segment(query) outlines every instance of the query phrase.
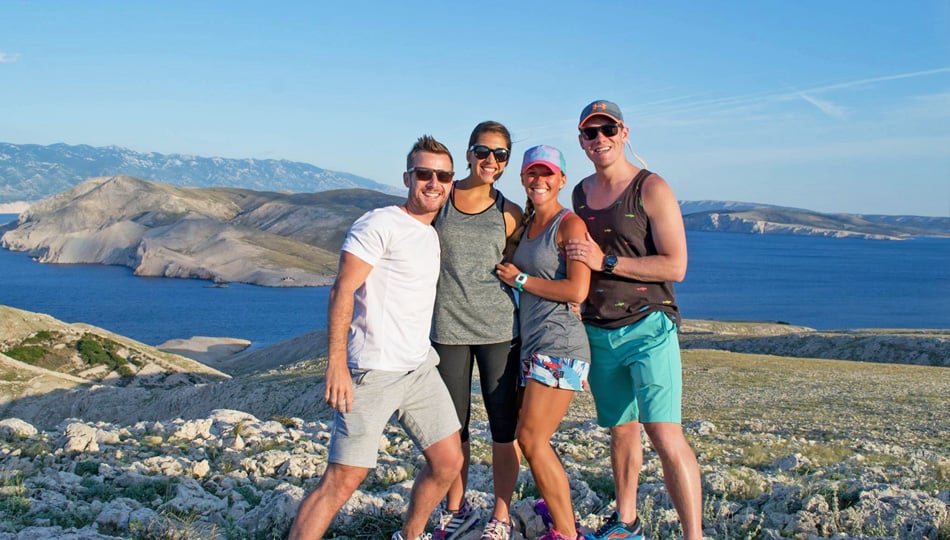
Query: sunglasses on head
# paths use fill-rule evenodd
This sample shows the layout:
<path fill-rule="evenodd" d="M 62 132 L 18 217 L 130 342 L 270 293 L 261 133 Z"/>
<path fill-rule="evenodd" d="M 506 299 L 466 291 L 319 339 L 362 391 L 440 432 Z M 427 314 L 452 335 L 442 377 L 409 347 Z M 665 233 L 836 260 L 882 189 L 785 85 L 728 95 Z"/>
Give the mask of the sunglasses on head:
<path fill-rule="evenodd" d="M 419 181 L 430 181 L 434 173 L 440 183 L 448 183 L 452 182 L 454 175 L 454 171 L 448 171 L 437 169 L 418 167 L 414 167 L 407 170 L 407 173 L 414 174 Z"/>
<path fill-rule="evenodd" d="M 578 128 L 579 130 L 587 140 L 593 140 L 597 138 L 598 133 L 602 133 L 608 138 L 616 135 L 622 128 L 622 124 L 616 123 L 603 124 L 605 125 Z"/>
<path fill-rule="evenodd" d="M 505 148 L 497 148 L 493 149 L 483 145 L 472 145 L 469 149 L 477 159 L 486 159 L 490 154 L 494 155 L 496 161 L 500 163 L 506 162 L 509 158 L 510 154 L 509 150 Z"/>

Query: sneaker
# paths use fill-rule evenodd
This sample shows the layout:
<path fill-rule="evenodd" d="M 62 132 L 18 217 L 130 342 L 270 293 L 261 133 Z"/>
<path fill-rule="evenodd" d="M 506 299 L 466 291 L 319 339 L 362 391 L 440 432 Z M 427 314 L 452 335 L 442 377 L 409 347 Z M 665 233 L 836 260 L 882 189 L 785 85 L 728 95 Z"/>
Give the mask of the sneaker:
<path fill-rule="evenodd" d="M 630 524 L 620 521 L 618 512 L 614 511 L 607 520 L 596 532 L 585 535 L 584 540 L 591 540 L 624 539 L 633 540 L 645 540 L 642 530 L 642 526 L 638 517 Z"/>
<path fill-rule="evenodd" d="M 465 500 L 458 511 L 452 512 L 441 509 L 437 527 L 433 532 L 433 540 L 454 540 L 480 520 L 479 511 Z"/>
<path fill-rule="evenodd" d="M 554 529 L 550 527 L 545 534 L 537 540 L 575 540 L 582 537 L 578 536 L 574 536 L 568 537 L 561 534 Z"/>
<path fill-rule="evenodd" d="M 508 540 L 510 539 L 513 527 L 510 522 L 507 523 L 492 517 L 486 525 L 480 538 L 480 540 Z"/>
<path fill-rule="evenodd" d="M 432 535 L 428 533 L 423 533 L 412 540 L 431 540 Z M 392 535 L 391 540 L 406 540 L 404 536 L 402 535 L 401 531 L 397 531 Z"/>

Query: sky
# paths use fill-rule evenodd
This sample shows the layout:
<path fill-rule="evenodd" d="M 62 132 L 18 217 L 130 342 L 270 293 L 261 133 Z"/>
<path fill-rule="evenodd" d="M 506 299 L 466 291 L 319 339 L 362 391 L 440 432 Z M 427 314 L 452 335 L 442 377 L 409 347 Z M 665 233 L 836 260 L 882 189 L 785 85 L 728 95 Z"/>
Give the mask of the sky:
<path fill-rule="evenodd" d="M 582 107 L 596 99 L 613 100 L 622 108 L 634 151 L 671 184 L 678 199 L 758 202 L 826 212 L 950 217 L 950 0 L 831 2 L 826 0 L 717 2 L 653 1 L 392 2 L 82 1 L 0 1 L 0 141 L 9 143 L 115 145 L 138 151 L 235 158 L 288 159 L 399 186 L 407 152 L 417 137 L 429 133 L 450 147 L 461 179 L 469 134 L 477 123 L 489 119 L 502 122 L 513 132 L 513 159 L 497 186 L 513 201 L 525 200 L 518 173 L 524 150 L 536 144 L 552 144 L 565 152 L 569 187 L 594 171 L 577 143 L 577 120 Z M 559 197 L 569 206 L 569 188 Z"/>

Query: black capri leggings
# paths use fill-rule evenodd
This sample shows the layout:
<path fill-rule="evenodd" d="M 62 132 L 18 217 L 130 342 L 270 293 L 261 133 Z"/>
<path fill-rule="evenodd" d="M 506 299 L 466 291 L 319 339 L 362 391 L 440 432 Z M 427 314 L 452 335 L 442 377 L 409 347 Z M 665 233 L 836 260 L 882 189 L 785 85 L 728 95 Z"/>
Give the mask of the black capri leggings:
<path fill-rule="evenodd" d="M 514 441 L 518 415 L 518 394 L 520 362 L 519 339 L 508 342 L 482 345 L 456 345 L 432 344 L 440 357 L 438 370 L 450 393 L 461 425 L 461 442 L 468 441 L 470 436 L 469 427 L 471 412 L 471 390 L 473 367 L 477 361 L 482 393 L 488 417 L 492 440 L 501 444 Z"/>

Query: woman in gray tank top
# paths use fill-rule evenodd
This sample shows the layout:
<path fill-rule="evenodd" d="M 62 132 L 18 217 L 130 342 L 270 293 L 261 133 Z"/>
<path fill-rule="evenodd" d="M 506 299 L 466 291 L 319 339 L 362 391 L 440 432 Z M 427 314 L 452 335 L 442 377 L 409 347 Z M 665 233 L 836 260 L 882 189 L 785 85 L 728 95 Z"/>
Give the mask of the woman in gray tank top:
<path fill-rule="evenodd" d="M 511 139 L 508 130 L 500 123 L 489 121 L 479 124 L 472 132 L 466 156 L 470 174 L 454 184 L 449 200 L 439 213 L 435 223 L 442 249 L 441 267 L 430 339 L 440 358 L 439 371 L 451 395 L 462 428 L 461 435 L 465 460 L 461 474 L 450 488 L 433 534 L 435 540 L 453 539 L 460 536 L 479 520 L 479 513 L 465 498 L 470 453 L 469 428 L 473 367 L 477 364 L 492 440 L 494 507 L 481 538 L 508 539 L 511 531 L 509 507 L 518 475 L 520 460 L 514 441 L 517 424 L 518 362 L 516 309 L 510 290 L 494 276 L 494 265 L 502 260 L 507 242 L 521 221 L 522 211 L 517 205 L 507 200 L 493 186 L 503 173 L 510 153 Z"/>
<path fill-rule="evenodd" d="M 557 196 L 566 183 L 564 155 L 554 147 L 540 145 L 525 151 L 521 175 L 528 199 L 525 210 L 526 227 L 512 261 L 496 265 L 498 278 L 520 291 L 519 317 L 522 342 L 521 362 L 521 382 L 524 392 L 517 435 L 519 445 L 531 468 L 537 487 L 547 506 L 553 522 L 543 539 L 577 538 L 568 476 L 550 441 L 566 412 L 575 392 L 585 390 L 590 363 L 590 351 L 584 325 L 569 304 L 582 302 L 587 296 L 590 280 L 590 269 L 580 261 L 567 260 L 563 248 L 569 239 L 583 238 L 588 231 L 582 219 L 562 206 Z"/>

